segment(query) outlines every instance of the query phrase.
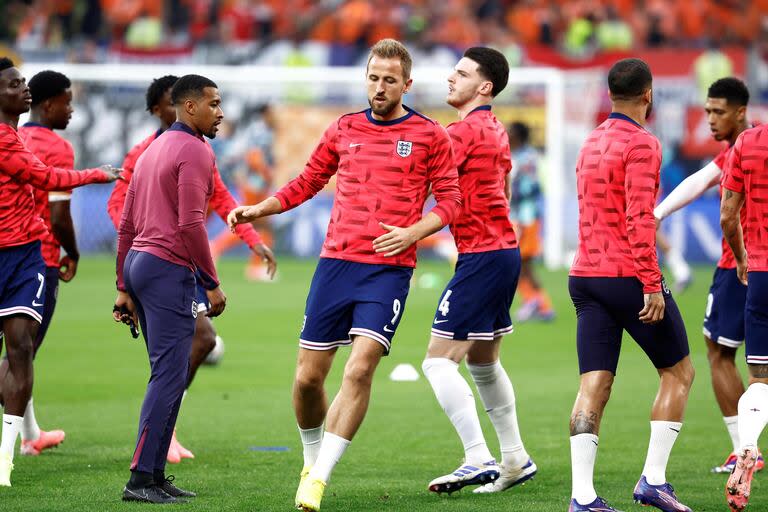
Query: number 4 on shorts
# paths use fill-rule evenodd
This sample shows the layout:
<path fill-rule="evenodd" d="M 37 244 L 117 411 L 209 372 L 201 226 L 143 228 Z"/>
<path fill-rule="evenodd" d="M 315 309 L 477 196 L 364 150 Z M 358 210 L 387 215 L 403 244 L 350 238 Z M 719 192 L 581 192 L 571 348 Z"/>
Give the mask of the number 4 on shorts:
<path fill-rule="evenodd" d="M 443 316 L 447 316 L 449 312 L 450 308 L 450 304 L 449 299 L 452 293 L 452 290 L 448 289 L 445 293 L 442 300 L 439 305 L 438 309 Z"/>

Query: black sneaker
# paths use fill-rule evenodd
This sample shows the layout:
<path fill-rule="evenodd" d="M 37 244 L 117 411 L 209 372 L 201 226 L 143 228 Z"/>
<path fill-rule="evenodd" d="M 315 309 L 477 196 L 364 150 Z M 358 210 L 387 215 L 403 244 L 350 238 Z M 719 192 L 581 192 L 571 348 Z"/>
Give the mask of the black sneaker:
<path fill-rule="evenodd" d="M 173 483 L 175 479 L 175 475 L 170 475 L 161 482 L 162 483 L 156 485 L 166 493 L 171 496 L 175 498 L 182 497 L 196 497 L 196 493 L 176 487 Z"/>
<path fill-rule="evenodd" d="M 164 504 L 183 503 L 183 500 L 179 500 L 165 492 L 162 488 L 155 485 L 145 487 L 131 488 L 126 486 L 123 491 L 122 500 L 156 504 Z"/>

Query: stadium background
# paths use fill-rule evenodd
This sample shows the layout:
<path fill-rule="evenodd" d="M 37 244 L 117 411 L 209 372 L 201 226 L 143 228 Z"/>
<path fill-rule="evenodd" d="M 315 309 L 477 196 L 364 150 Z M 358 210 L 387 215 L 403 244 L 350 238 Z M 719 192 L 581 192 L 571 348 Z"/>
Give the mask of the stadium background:
<path fill-rule="evenodd" d="M 373 1 L 231 0 L 40 0 L 32 2 L 5 1 L 0 33 L 0 52 L 28 66 L 157 64 L 170 73 L 194 65 L 202 75 L 211 65 L 263 66 L 312 70 L 319 66 L 358 69 L 361 81 L 337 89 L 307 82 L 269 89 L 242 87 L 224 88 L 224 107 L 229 127 L 214 142 L 223 176 L 236 195 L 244 179 L 267 194 L 298 173 L 325 126 L 338 114 L 365 108 L 362 70 L 370 43 L 382 37 L 398 37 L 412 48 L 416 65 L 449 69 L 466 46 L 489 43 L 505 52 L 516 74 L 534 67 L 559 69 L 566 82 L 565 114 L 566 166 L 553 170 L 544 159 L 540 172 L 546 190 L 553 180 L 564 180 L 566 202 L 560 221 L 566 238 L 576 236 L 571 161 L 585 130 L 603 120 L 609 109 L 603 73 L 616 59 L 633 55 L 648 60 L 654 73 L 655 116 L 650 127 L 664 144 L 663 187 L 667 192 L 716 153 L 701 106 L 708 83 L 732 73 L 745 79 L 751 91 L 750 120 L 768 120 L 768 2 L 729 0 L 664 1 L 422 0 Z M 328 510 L 477 510 L 478 504 L 495 509 L 562 510 L 568 494 L 567 418 L 576 384 L 573 320 L 562 269 L 543 274 L 559 315 L 554 323 L 520 325 L 502 354 L 517 389 L 523 436 L 543 472 L 522 491 L 474 501 L 467 494 L 444 501 L 425 494 L 425 484 L 433 475 L 454 466 L 461 451 L 425 382 L 391 383 L 385 377 L 397 362 L 419 365 L 426 341 L 426 322 L 451 271 L 445 263 L 424 261 L 392 353 L 379 374 L 370 418 L 334 478 L 332 497 L 323 506 Z M 288 400 L 297 331 L 311 272 L 324 235 L 333 194 L 332 184 L 320 197 L 271 224 L 281 265 L 278 283 L 248 283 L 241 277 L 244 247 L 220 263 L 231 305 L 217 324 L 228 345 L 221 368 L 201 374 L 181 416 L 182 438 L 200 457 L 177 470 L 211 496 L 193 505 L 196 510 L 283 510 L 289 506 L 300 454 Z M 107 319 L 113 280 L 110 264 L 115 235 L 104 209 L 110 186 L 94 186 L 76 190 L 72 208 L 84 261 L 75 282 L 62 287 L 57 318 L 37 366 L 35 395 L 41 423 L 61 423 L 70 434 L 64 448 L 37 460 L 19 460 L 13 491 L 0 493 L 9 510 L 81 510 L 87 506 L 120 508 L 113 496 L 124 475 L 146 371 L 146 355 Z M 694 510 L 722 510 L 722 478 L 705 473 L 727 453 L 727 439 L 709 385 L 699 326 L 712 264 L 719 256 L 718 199 L 713 192 L 669 219 L 665 226 L 688 260 L 699 263 L 693 287 L 680 297 L 698 372 L 684 433 L 671 459 L 670 478 Z M 144 85 L 121 83 L 119 74 L 106 81 L 86 80 L 75 83 L 75 117 L 64 135 L 74 144 L 79 167 L 120 161 L 129 148 L 157 127 L 143 107 Z M 608 499 L 623 509 L 633 509 L 627 498 L 645 451 L 647 410 L 654 392 L 656 376 L 637 348 L 628 343 L 602 438 L 596 480 Z M 533 142 L 543 151 L 558 141 L 546 140 L 548 96 L 542 83 L 532 83 L 507 90 L 496 111 L 502 121 L 525 120 L 533 126 Z M 446 123 L 454 114 L 442 104 L 444 89 L 419 90 L 418 81 L 407 103 Z M 768 509 L 758 477 L 754 510 Z M 213 238 L 223 224 L 212 217 L 208 226 Z M 329 382 L 331 391 L 338 382 L 338 371 Z"/>

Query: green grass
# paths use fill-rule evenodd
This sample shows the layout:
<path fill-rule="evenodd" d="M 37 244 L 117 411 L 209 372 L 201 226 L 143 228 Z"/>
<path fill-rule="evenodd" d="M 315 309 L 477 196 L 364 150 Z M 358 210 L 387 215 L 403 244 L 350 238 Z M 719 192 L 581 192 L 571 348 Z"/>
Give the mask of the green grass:
<path fill-rule="evenodd" d="M 552 295 L 559 316 L 554 324 L 520 324 L 504 343 L 502 360 L 515 385 L 520 423 L 526 446 L 541 470 L 529 485 L 498 495 L 474 496 L 466 490 L 449 497 L 436 497 L 425 490 L 430 479 L 455 468 L 463 454 L 453 429 L 439 407 L 426 380 L 398 384 L 387 377 L 397 363 L 421 364 L 438 295 L 451 273 L 445 264 L 424 262 L 417 273 L 432 272 L 439 276 L 436 289 L 413 288 L 390 356 L 384 360 L 376 377 L 369 416 L 334 474 L 323 503 L 323 511 L 566 511 L 570 490 L 568 420 L 578 381 L 575 347 L 575 317 L 568 297 L 566 273 L 540 273 Z M 198 458 L 168 468 L 182 486 L 197 490 L 200 496 L 184 509 L 217 511 L 232 510 L 272 511 L 290 510 L 303 459 L 290 401 L 298 332 L 314 262 L 281 261 L 280 281 L 274 285 L 243 281 L 242 261 L 224 260 L 220 270 L 228 300 L 227 311 L 215 324 L 226 342 L 226 353 L 220 367 L 201 369 L 182 410 L 178 426 L 179 438 Z M 88 258 L 81 263 L 76 281 L 61 287 L 55 320 L 36 364 L 35 397 L 37 416 L 43 428 L 63 428 L 68 434 L 64 446 L 35 458 L 16 457 L 12 489 L 0 489 L 0 511 L 131 510 L 141 507 L 119 502 L 135 440 L 138 414 L 148 374 L 148 363 L 143 343 L 132 340 L 126 329 L 111 322 L 114 277 L 111 258 Z M 686 421 L 667 471 L 681 498 L 697 512 L 726 510 L 723 495 L 725 477 L 708 473 L 730 450 L 730 444 L 711 390 L 700 325 L 711 269 L 697 269 L 693 287 L 677 298 L 688 327 L 694 363 L 699 372 L 689 404 Z M 654 368 L 630 340 L 624 346 L 613 395 L 604 419 L 596 475 L 597 491 L 622 511 L 642 510 L 631 501 L 633 487 L 642 468 L 649 435 L 649 412 L 658 381 Z M 768 490 L 757 477 L 750 510 L 768 510 Z M 338 388 L 343 363 L 349 350 L 342 350 L 327 384 L 332 396 Z M 494 432 L 481 410 L 484 429 L 492 451 L 498 451 Z M 254 451 L 257 446 L 286 446 L 287 452 Z"/>

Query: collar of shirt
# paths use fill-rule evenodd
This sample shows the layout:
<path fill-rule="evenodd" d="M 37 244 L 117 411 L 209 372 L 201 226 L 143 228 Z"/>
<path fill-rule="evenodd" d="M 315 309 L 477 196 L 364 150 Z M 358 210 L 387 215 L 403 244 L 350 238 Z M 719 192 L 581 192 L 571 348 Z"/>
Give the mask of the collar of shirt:
<path fill-rule="evenodd" d="M 467 116 L 479 111 L 491 111 L 492 109 L 491 105 L 482 105 L 475 108 L 468 113 Z"/>
<path fill-rule="evenodd" d="M 53 131 L 51 128 L 39 123 L 29 121 L 24 124 L 23 127 L 38 127 L 47 129 L 51 131 Z"/>
<path fill-rule="evenodd" d="M 414 111 L 404 104 L 403 107 L 407 113 L 403 116 L 399 118 L 387 121 L 383 121 L 373 118 L 372 113 L 372 109 L 370 108 L 365 111 L 366 116 L 369 122 L 376 125 L 381 126 L 389 126 L 393 125 L 398 124 L 405 121 L 414 115 Z"/>
<path fill-rule="evenodd" d="M 182 122 L 176 121 L 169 127 L 167 131 L 182 131 L 187 133 L 201 140 L 203 140 L 202 136 L 198 135 L 192 128 Z"/>
<path fill-rule="evenodd" d="M 612 112 L 608 117 L 610 119 L 620 119 L 631 123 L 639 127 L 644 129 L 644 127 L 634 120 L 628 116 L 624 114 L 616 112 Z"/>

